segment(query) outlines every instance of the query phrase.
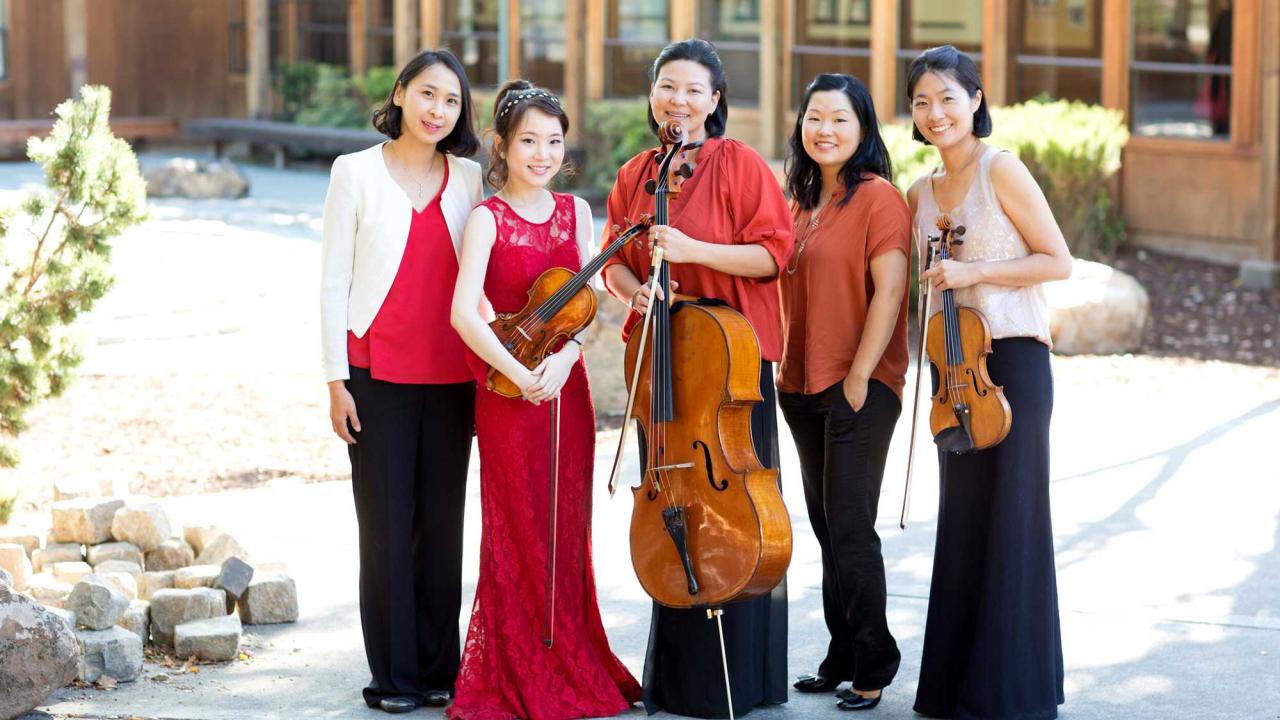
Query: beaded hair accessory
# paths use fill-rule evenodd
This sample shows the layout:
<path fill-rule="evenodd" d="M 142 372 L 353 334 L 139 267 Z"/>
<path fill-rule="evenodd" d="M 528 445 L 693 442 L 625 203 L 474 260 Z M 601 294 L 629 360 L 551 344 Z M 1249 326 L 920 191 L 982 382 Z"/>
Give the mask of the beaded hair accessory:
<path fill-rule="evenodd" d="M 498 117 L 503 117 L 522 101 L 535 97 L 545 97 L 550 99 L 558 105 L 559 101 L 557 97 L 548 91 L 536 88 L 529 88 L 512 93 L 505 99 L 503 109 L 499 112 Z"/>

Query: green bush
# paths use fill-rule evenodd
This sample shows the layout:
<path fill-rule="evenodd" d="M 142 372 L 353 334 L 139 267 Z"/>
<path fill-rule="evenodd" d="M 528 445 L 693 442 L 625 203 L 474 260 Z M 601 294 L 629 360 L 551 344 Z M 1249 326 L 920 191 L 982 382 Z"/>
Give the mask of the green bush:
<path fill-rule="evenodd" d="M 6 524 L 11 518 L 19 497 L 16 491 L 12 492 L 0 492 L 0 526 Z"/>
<path fill-rule="evenodd" d="M 586 171 L 580 175 L 584 189 L 603 199 L 607 196 L 613 185 L 618 170 L 627 160 L 647 148 L 655 147 L 657 143 L 647 124 L 648 101 L 643 99 L 626 101 L 598 101 L 588 105 L 586 126 L 582 135 L 586 153 Z"/>
<path fill-rule="evenodd" d="M 1017 153 L 1043 190 L 1074 256 L 1086 259 L 1106 257 L 1115 251 L 1124 238 L 1124 222 L 1112 200 L 1109 186 L 1120 166 L 1121 152 L 1128 139 L 1122 113 L 1115 110 L 1068 101 L 1031 101 L 1017 105 L 992 109 L 994 132 L 989 140 L 993 145 Z M 935 148 L 911 140 L 911 125 L 896 124 L 884 127 L 884 135 L 894 163 L 895 182 L 904 192 L 916 178 L 934 168 L 939 161 Z"/>
<path fill-rule="evenodd" d="M 298 124 L 332 127 L 361 128 L 369 121 L 369 113 L 345 68 L 321 63 L 317 68 L 316 82 L 306 102 L 294 118 Z"/>
<path fill-rule="evenodd" d="M 369 109 L 369 115 L 386 100 L 394 88 L 397 78 L 397 69 L 389 66 L 382 66 L 369 69 L 363 76 L 354 79 L 355 88 L 363 97 L 364 103 Z"/>
<path fill-rule="evenodd" d="M 284 121 L 292 121 L 308 102 L 316 83 L 318 71 L 316 63 L 308 60 L 289 62 L 280 57 L 272 74 L 272 85 L 280 109 L 275 118 Z"/>

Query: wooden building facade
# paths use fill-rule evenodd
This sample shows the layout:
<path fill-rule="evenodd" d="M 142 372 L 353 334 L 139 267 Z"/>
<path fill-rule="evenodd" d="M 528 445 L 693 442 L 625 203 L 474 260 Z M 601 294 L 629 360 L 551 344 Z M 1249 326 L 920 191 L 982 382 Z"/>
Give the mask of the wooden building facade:
<path fill-rule="evenodd" d="M 310 59 L 346 65 L 356 74 L 372 66 L 398 64 L 421 47 L 448 46 L 463 59 L 473 84 L 481 93 L 508 77 L 523 76 L 562 93 L 580 127 L 587 101 L 645 95 L 648 62 L 669 40 L 697 35 L 715 42 L 726 65 L 732 106 L 729 133 L 778 159 L 805 84 L 818 71 L 851 72 L 868 83 L 882 116 L 907 113 L 902 81 L 907 63 L 924 48 L 950 42 L 976 56 L 992 103 L 1011 103 L 1045 94 L 1100 104 L 1125 111 L 1133 137 L 1125 150 L 1120 199 L 1134 241 L 1228 262 L 1253 261 L 1276 267 L 1280 253 L 1280 0 L 0 0 L 0 118 L 41 118 L 83 81 L 110 84 L 119 116 L 265 116 L 271 107 L 270 71 L 277 59 Z"/>

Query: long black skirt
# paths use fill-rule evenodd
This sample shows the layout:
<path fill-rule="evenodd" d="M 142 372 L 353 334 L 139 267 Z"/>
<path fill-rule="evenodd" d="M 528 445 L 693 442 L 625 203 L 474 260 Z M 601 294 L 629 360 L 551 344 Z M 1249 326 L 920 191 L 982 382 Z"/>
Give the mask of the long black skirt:
<path fill-rule="evenodd" d="M 963 455 L 940 452 L 940 501 L 934 562 L 919 683 L 914 710 L 928 717 L 1036 720 L 1057 718 L 1057 706 L 1063 702 L 1063 663 L 1049 497 L 1049 429 L 1053 400 L 1053 386 L 1047 346 L 1031 338 L 995 339 L 987 365 L 991 379 L 1002 388 L 1013 414 L 1009 437 L 991 449 Z"/>
<path fill-rule="evenodd" d="M 645 708 L 650 715 L 660 711 L 701 718 L 725 718 L 729 716 L 717 628 L 704 609 L 673 609 L 654 604 L 643 678 Z M 785 578 L 769 596 L 725 605 L 722 618 L 735 717 L 745 715 L 755 705 L 784 703 L 787 698 L 787 609 Z M 761 465 L 770 468 L 779 468 L 777 411 L 772 362 L 761 362 L 760 390 L 764 401 L 753 409 L 751 420 L 753 439 Z"/>

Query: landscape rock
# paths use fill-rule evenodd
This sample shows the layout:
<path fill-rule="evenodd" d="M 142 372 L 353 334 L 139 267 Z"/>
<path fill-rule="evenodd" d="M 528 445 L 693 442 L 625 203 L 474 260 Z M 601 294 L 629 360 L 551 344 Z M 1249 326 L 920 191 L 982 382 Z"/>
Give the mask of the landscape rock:
<path fill-rule="evenodd" d="M 95 567 L 101 563 L 111 561 L 119 561 L 132 562 L 142 566 L 144 556 L 139 547 L 131 543 L 117 541 L 103 543 L 88 547 L 86 555 L 87 562 Z"/>
<path fill-rule="evenodd" d="M 29 579 L 33 573 L 31 562 L 27 555 L 25 546 L 14 543 L 0 544 L 0 567 L 10 574 L 9 586 L 20 592 L 26 589 Z"/>
<path fill-rule="evenodd" d="M 93 570 L 86 562 L 62 562 L 54 563 L 50 569 L 54 578 L 60 581 L 73 585 L 78 582 L 86 576 L 92 574 Z"/>
<path fill-rule="evenodd" d="M 237 605 L 240 618 L 244 624 L 253 625 L 297 622 L 299 614 L 296 586 L 292 578 L 282 575 L 261 575 L 253 578 Z"/>
<path fill-rule="evenodd" d="M 56 614 L 41 607 L 34 601 L 9 588 L 0 586 L 0 689 L 0 718 L 15 718 L 23 715 L 44 701 L 56 690 L 76 679 L 81 649 L 71 628 Z"/>
<path fill-rule="evenodd" d="M 221 567 L 214 565 L 195 565 L 174 571 L 174 587 L 180 589 L 186 589 L 200 587 L 213 587 L 221 571 Z"/>
<path fill-rule="evenodd" d="M 128 600 L 132 601 L 138 599 L 138 593 L 136 580 L 134 575 L 124 572 L 109 572 L 105 573 L 95 573 L 121 592 Z"/>
<path fill-rule="evenodd" d="M 84 653 L 78 669 L 78 680 L 93 683 L 103 676 L 109 676 L 119 682 L 131 682 L 140 676 L 143 664 L 143 642 L 136 634 L 122 627 L 113 626 L 99 630 L 77 630 L 76 635 L 82 644 Z"/>
<path fill-rule="evenodd" d="M 77 543 L 52 543 L 43 548 L 35 550 L 32 555 L 33 567 L 36 572 L 52 569 L 53 564 L 61 562 L 79 562 L 84 560 L 83 547 Z"/>
<path fill-rule="evenodd" d="M 1140 347 L 1150 308 L 1147 292 L 1134 277 L 1122 271 L 1100 263 L 1075 259 L 1071 276 L 1067 280 L 1045 283 L 1044 288 L 1050 311 L 1050 328 L 1054 352 L 1067 355 L 1086 354 L 1111 354 L 1129 352 Z"/>
<path fill-rule="evenodd" d="M 227 559 L 222 565 L 219 574 L 213 583 L 213 587 L 224 590 L 230 599 L 239 599 L 248 587 L 254 575 L 254 568 L 250 566 L 238 558 L 233 557 Z"/>
<path fill-rule="evenodd" d="M 91 545 L 107 542 L 110 538 L 111 523 L 116 512 L 124 506 L 124 501 L 116 498 L 86 498 L 56 502 L 52 507 L 53 533 L 57 543 L 76 543 Z"/>
<path fill-rule="evenodd" d="M 150 600 L 154 593 L 160 590 L 174 588 L 174 571 L 163 571 L 159 572 L 145 572 L 137 580 L 139 599 Z"/>
<path fill-rule="evenodd" d="M 57 617 L 66 624 L 68 631 L 74 635 L 76 628 L 76 622 L 75 613 L 64 608 L 50 607 L 43 608 Z"/>
<path fill-rule="evenodd" d="M 38 535 L 23 534 L 18 535 L 12 535 L 0 536 L 0 545 L 5 544 L 18 544 L 24 547 L 29 558 L 33 555 L 36 550 L 40 548 L 40 539 Z"/>
<path fill-rule="evenodd" d="M 248 553 L 231 535 L 223 533 L 212 540 L 197 554 L 196 565 L 221 565 L 228 557 L 237 557 L 246 562 L 250 561 Z"/>
<path fill-rule="evenodd" d="M 117 622 L 117 626 L 136 634 L 145 646 L 150 634 L 150 603 L 144 600 L 135 600 L 130 603 L 129 607 Z"/>
<path fill-rule="evenodd" d="M 51 573 L 38 573 L 32 577 L 28 585 L 26 592 L 43 606 L 55 608 L 65 608 L 73 585 L 56 579 Z"/>
<path fill-rule="evenodd" d="M 226 615 L 220 617 L 183 623 L 175 627 L 175 655 L 181 658 L 186 658 L 194 655 L 200 659 L 210 661 L 229 661 L 235 659 L 238 652 L 242 629 L 240 620 L 234 615 Z"/>
<path fill-rule="evenodd" d="M 183 537 L 188 544 L 192 547 L 195 554 L 200 554 L 208 544 L 225 532 L 215 526 L 184 526 L 183 533 Z"/>
<path fill-rule="evenodd" d="M 188 158 L 173 158 L 164 165 L 146 169 L 143 174 L 147 184 L 147 195 L 152 197 L 219 198 L 244 198 L 249 193 L 249 182 L 234 164 L 225 160 L 204 163 Z"/>
<path fill-rule="evenodd" d="M 129 601 L 124 594 L 104 579 L 96 575 L 88 575 L 75 585 L 67 601 L 67 608 L 75 613 L 79 625 L 94 630 L 104 630 L 113 626 L 129 606 Z"/>
<path fill-rule="evenodd" d="M 150 608 L 151 633 L 154 644 L 172 648 L 174 641 L 174 629 L 179 625 L 189 621 L 219 617 L 225 615 L 225 592 L 210 588 L 197 588 L 193 589 L 170 589 L 160 590 L 151 596 Z"/>
<path fill-rule="evenodd" d="M 155 503 L 129 504 L 116 513 L 113 519 L 111 533 L 116 540 L 132 543 L 145 553 L 158 547 L 169 538 L 171 529 L 167 515 L 161 506 Z"/>
<path fill-rule="evenodd" d="M 192 565 L 195 561 L 195 551 L 187 541 L 179 538 L 169 538 L 156 547 L 145 554 L 145 567 L 147 571 L 160 571 L 175 570 Z"/>
<path fill-rule="evenodd" d="M 0 584 L 11 589 L 13 586 L 13 578 L 9 571 L 3 568 L 0 568 Z"/>
<path fill-rule="evenodd" d="M 111 560 L 94 565 L 94 571 L 96 574 L 117 573 L 124 573 L 129 574 L 135 577 L 140 576 L 143 572 L 142 567 L 137 563 L 128 561 L 114 560 Z"/>

